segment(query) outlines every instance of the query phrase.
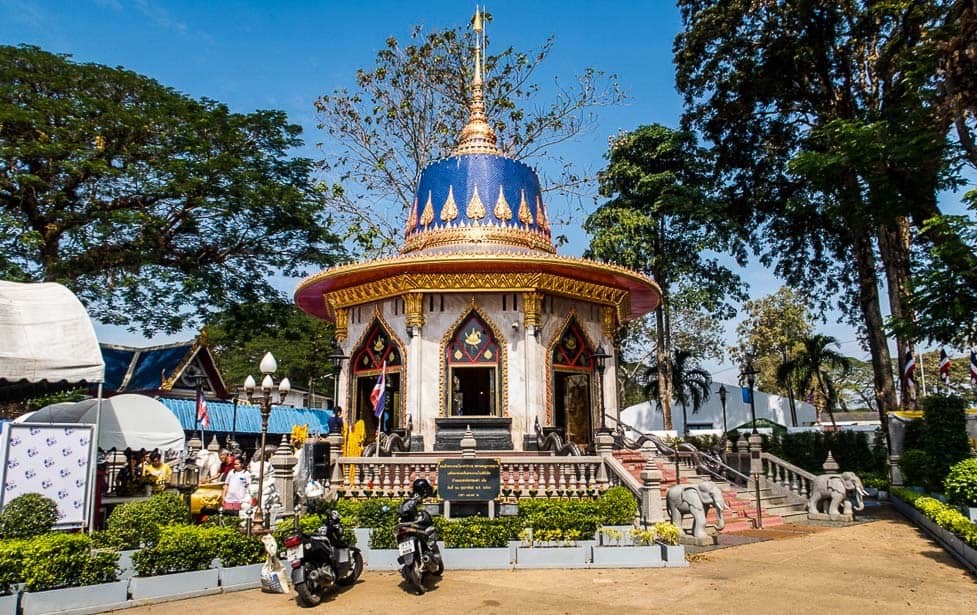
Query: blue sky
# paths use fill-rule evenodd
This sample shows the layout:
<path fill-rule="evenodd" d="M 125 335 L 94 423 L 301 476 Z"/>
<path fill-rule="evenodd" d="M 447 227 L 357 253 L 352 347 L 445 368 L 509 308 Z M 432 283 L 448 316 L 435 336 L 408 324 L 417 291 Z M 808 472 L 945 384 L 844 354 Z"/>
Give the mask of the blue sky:
<path fill-rule="evenodd" d="M 157 2 L 150 0 L 0 0 L 0 43 L 31 44 L 55 52 L 72 54 L 76 61 L 118 65 L 151 77 L 193 97 L 206 97 L 225 102 L 235 111 L 248 112 L 262 107 L 286 110 L 291 120 L 304 126 L 307 146 L 300 153 L 315 158 L 321 157 L 314 144 L 323 137 L 316 128 L 313 101 L 321 95 L 352 84 L 356 68 L 369 66 L 389 35 L 406 39 L 415 23 L 434 30 L 467 22 L 473 11 L 474 3 L 442 1 L 416 2 L 375 1 L 371 2 Z M 615 74 L 632 99 L 628 105 L 601 110 L 596 129 L 567 146 L 563 153 L 590 171 L 600 169 L 609 134 L 654 122 L 677 127 L 682 105 L 674 86 L 670 46 L 681 25 L 678 11 L 671 2 L 564 2 L 493 1 L 487 8 L 496 17 L 488 32 L 496 48 L 512 45 L 522 49 L 533 47 L 552 34 L 556 37 L 555 47 L 543 68 L 541 82 L 545 85 L 554 74 L 567 78 L 590 66 Z M 780 285 L 769 272 L 755 266 L 742 272 L 756 298 L 774 291 Z M 100 340 L 115 343 L 145 343 L 141 338 L 117 328 L 97 327 Z M 843 352 L 865 358 L 848 328 L 829 325 L 823 328 L 843 341 Z M 735 381 L 735 369 L 712 361 L 708 365 L 722 381 Z M 577 230 L 563 253 L 579 254 L 585 246 L 585 237 Z M 157 337 L 153 343 L 172 340 Z M 192 337 L 190 332 L 175 339 Z"/>

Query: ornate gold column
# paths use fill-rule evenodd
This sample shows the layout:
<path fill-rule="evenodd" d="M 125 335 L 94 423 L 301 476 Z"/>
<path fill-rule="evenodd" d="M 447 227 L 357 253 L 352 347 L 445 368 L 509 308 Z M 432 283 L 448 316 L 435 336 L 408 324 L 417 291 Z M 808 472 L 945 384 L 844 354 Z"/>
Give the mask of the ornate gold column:
<path fill-rule="evenodd" d="M 420 334 L 424 324 L 423 307 L 423 293 L 417 292 L 405 293 L 403 297 L 405 303 L 406 321 L 406 325 L 410 330 L 408 335 Z"/>
<path fill-rule="evenodd" d="M 535 334 L 541 326 L 541 307 L 543 294 L 537 291 L 523 293 L 524 311 L 524 326 Z"/>
<path fill-rule="evenodd" d="M 418 292 L 409 292 L 402 295 L 405 307 L 405 324 L 407 329 L 408 339 L 406 369 L 407 392 L 405 410 L 412 418 L 416 433 L 425 434 L 427 421 L 434 422 L 430 412 L 424 413 L 424 399 L 426 394 L 423 385 L 424 364 L 423 345 L 423 327 L 424 323 L 423 306 L 424 293 Z M 433 450 L 433 439 L 425 436 L 424 441 L 424 450 Z M 435 403 L 433 413 L 437 416 L 437 407 Z"/>
<path fill-rule="evenodd" d="M 605 305 L 601 307 L 601 317 L 604 333 L 609 340 L 613 340 L 616 333 L 619 327 L 617 313 L 614 307 Z"/>
<path fill-rule="evenodd" d="M 348 330 L 349 316 L 347 308 L 337 308 L 334 310 L 335 316 L 335 338 L 340 341 L 345 340 L 348 334 Z"/>

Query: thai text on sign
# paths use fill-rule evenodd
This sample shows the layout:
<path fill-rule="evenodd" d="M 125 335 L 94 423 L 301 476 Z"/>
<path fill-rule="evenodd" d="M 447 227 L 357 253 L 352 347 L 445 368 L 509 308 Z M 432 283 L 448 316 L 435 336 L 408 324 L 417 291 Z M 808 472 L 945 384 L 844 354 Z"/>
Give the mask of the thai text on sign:
<path fill-rule="evenodd" d="M 498 498 L 500 487 L 500 462 L 496 459 L 443 459 L 438 467 L 438 494 L 445 501 L 489 501 Z"/>

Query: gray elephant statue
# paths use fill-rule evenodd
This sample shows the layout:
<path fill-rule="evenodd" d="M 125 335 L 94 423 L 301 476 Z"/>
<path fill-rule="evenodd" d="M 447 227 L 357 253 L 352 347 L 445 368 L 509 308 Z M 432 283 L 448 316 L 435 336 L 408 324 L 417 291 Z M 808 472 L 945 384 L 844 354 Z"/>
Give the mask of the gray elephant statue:
<path fill-rule="evenodd" d="M 864 509 L 863 497 L 866 493 L 858 476 L 852 472 L 836 473 L 817 475 L 812 483 L 812 487 L 808 502 L 808 514 L 820 513 L 834 516 L 851 515 L 853 510 L 860 511 Z"/>
<path fill-rule="evenodd" d="M 710 507 L 715 507 L 717 515 L 717 521 L 716 528 L 721 531 L 725 525 L 723 514 L 726 508 L 721 489 L 714 483 L 707 480 L 696 484 L 678 484 L 668 489 L 666 496 L 666 502 L 671 521 L 677 528 L 682 528 L 683 514 L 691 514 L 693 518 L 693 536 L 698 540 L 708 539 L 706 532 L 706 516 Z"/>

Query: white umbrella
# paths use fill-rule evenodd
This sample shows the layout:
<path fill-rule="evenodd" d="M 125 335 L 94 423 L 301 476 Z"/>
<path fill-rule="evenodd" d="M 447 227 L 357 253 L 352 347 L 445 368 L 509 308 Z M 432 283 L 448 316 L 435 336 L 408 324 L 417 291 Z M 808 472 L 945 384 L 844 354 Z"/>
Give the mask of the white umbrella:
<path fill-rule="evenodd" d="M 184 451 L 184 432 L 178 419 L 169 409 L 157 400 L 143 395 L 124 394 L 101 400 L 101 413 L 98 426 L 98 447 L 103 450 L 115 449 L 120 451 L 126 448 L 151 450 L 155 449 Z M 37 423 L 80 423 L 95 424 L 98 412 L 98 399 L 88 399 L 80 402 L 54 404 L 15 419 L 16 422 Z"/>

